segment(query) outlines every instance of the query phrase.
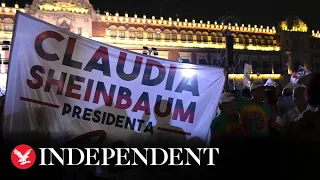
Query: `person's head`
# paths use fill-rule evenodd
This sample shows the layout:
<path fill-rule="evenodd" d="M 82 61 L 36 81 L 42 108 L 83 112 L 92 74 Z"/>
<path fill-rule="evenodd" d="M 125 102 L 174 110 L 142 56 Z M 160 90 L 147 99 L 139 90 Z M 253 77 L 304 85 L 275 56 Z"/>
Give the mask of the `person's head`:
<path fill-rule="evenodd" d="M 272 86 L 267 86 L 266 89 L 272 91 L 276 91 L 276 87 Z"/>
<path fill-rule="evenodd" d="M 286 89 L 283 89 L 282 94 L 283 96 L 287 97 L 291 97 L 292 95 L 292 90 L 288 88 L 284 88 Z"/>
<path fill-rule="evenodd" d="M 311 106 L 318 107 L 320 106 L 320 85 L 319 87 L 320 81 L 320 73 L 316 72 L 318 73 L 311 73 L 311 74 L 308 79 L 308 82 L 306 84 L 306 99 Z"/>
<path fill-rule="evenodd" d="M 235 102 L 236 98 L 235 97 L 232 93 L 228 92 L 226 92 L 221 95 L 219 107 L 221 111 L 227 114 L 231 114 L 236 112 L 236 106 Z"/>
<path fill-rule="evenodd" d="M 303 104 L 307 103 L 306 99 L 305 101 L 305 95 L 304 97 L 305 91 L 305 87 L 296 87 L 293 92 L 293 98 L 294 102 L 297 106 Z"/>
<path fill-rule="evenodd" d="M 258 102 L 261 102 L 262 103 L 266 98 L 265 85 L 258 81 L 254 82 L 253 82 L 251 86 L 250 91 L 252 98 Z"/>
<path fill-rule="evenodd" d="M 241 97 L 248 99 L 251 99 L 252 98 L 250 93 L 250 89 L 246 88 L 242 89 L 241 93 Z"/>
<path fill-rule="evenodd" d="M 266 93 L 266 99 L 268 104 L 271 105 L 276 105 L 277 103 L 277 97 L 276 92 L 271 90 L 267 90 Z"/>

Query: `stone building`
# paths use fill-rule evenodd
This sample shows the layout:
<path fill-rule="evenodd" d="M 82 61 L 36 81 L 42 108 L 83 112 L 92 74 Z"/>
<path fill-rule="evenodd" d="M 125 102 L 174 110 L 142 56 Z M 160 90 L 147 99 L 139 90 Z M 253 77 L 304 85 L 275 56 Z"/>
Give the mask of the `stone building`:
<path fill-rule="evenodd" d="M 315 71 L 320 71 L 320 35 L 319 31 L 309 30 L 306 24 L 297 17 L 291 17 L 273 27 L 252 25 L 236 24 L 226 24 L 214 22 L 207 22 L 183 19 L 177 19 L 158 17 L 134 14 L 133 16 L 127 14 L 121 15 L 117 13 L 112 14 L 108 12 L 102 14 L 99 10 L 95 10 L 88 0 L 34 0 L 32 4 L 21 8 L 16 4 L 15 7 L 6 7 L 6 3 L 2 3 L 0 9 L 0 42 L 2 42 L 2 49 L 0 52 L 1 63 L 7 65 L 8 61 L 15 13 L 19 10 L 47 22 L 88 38 L 104 43 L 109 44 L 140 53 L 142 53 L 144 46 L 157 48 L 158 57 L 176 61 L 175 52 L 178 52 L 183 61 L 192 63 L 222 66 L 226 58 L 226 39 L 224 34 L 226 29 L 230 30 L 234 39 L 234 51 L 235 71 L 228 76 L 240 83 L 243 76 L 243 69 L 244 63 L 251 64 L 253 68 L 251 76 L 252 79 L 267 79 L 271 77 L 274 79 L 279 79 L 291 73 L 292 69 L 298 64 L 302 64 L 309 69 Z M 2 68 L 1 72 L 6 71 L 6 68 Z"/>

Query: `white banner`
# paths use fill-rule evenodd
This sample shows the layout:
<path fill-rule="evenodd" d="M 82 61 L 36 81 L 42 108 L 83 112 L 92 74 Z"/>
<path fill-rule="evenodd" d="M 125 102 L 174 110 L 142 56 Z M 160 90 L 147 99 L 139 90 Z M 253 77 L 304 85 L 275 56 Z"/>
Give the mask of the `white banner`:
<path fill-rule="evenodd" d="M 243 85 L 246 87 L 250 87 L 250 75 L 252 70 L 252 66 L 246 63 L 245 62 L 244 68 L 244 72 Z"/>
<path fill-rule="evenodd" d="M 98 136 L 100 144 L 121 140 L 129 144 L 135 142 L 146 142 L 141 140 L 160 139 L 177 144 L 178 140 L 188 140 L 193 137 L 208 142 L 209 127 L 216 111 L 220 96 L 223 89 L 225 78 L 222 68 L 196 65 L 169 61 L 128 51 L 94 41 L 66 31 L 25 14 L 17 12 L 10 62 L 5 107 L 4 132 L 7 137 L 17 134 L 32 132 L 46 134 L 46 141 L 55 140 L 63 143 L 75 138 L 78 143 L 87 137 Z"/>

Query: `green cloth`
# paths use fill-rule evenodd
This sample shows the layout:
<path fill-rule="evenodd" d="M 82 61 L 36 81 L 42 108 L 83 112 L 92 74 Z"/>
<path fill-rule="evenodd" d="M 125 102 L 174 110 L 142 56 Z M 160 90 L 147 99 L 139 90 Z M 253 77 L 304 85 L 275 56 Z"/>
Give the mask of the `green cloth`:
<path fill-rule="evenodd" d="M 271 107 L 267 104 L 262 104 L 258 105 L 253 102 L 255 101 L 243 99 L 239 99 L 238 101 L 237 99 L 237 110 L 239 111 L 245 135 L 249 137 L 268 137 L 270 133 L 269 124 L 272 123 L 272 111 Z"/>
<path fill-rule="evenodd" d="M 242 128 L 241 123 L 233 120 L 228 120 L 227 116 L 225 116 L 222 112 L 221 114 L 213 119 L 211 126 L 211 132 L 219 136 L 229 136 L 227 135 L 235 136 L 239 136 L 243 135 L 243 131 Z"/>

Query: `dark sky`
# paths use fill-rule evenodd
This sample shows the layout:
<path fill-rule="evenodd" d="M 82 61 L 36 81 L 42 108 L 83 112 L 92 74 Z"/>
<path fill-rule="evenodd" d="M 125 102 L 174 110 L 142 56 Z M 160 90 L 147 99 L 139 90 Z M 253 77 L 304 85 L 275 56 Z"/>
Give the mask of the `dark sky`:
<path fill-rule="evenodd" d="M 221 19 L 226 19 L 230 17 L 228 20 L 233 23 L 244 24 L 271 26 L 275 26 L 282 20 L 291 15 L 296 15 L 306 23 L 310 29 L 320 30 L 320 23 L 319 19 L 320 15 L 320 10 L 317 6 L 317 1 L 308 1 L 304 0 L 298 1 L 280 0 L 274 1 L 276 0 L 244 0 L 240 1 L 232 0 L 231 1 L 225 0 L 90 0 L 95 9 L 99 8 L 101 12 L 108 11 L 113 14 L 117 12 L 121 14 L 128 12 L 132 17 L 135 12 L 141 17 L 144 13 L 148 17 L 154 15 L 157 17 L 163 16 L 165 18 L 172 17 L 174 20 L 177 15 L 182 19 L 187 18 L 190 22 L 193 18 L 198 21 L 202 19 L 205 23 L 208 19 L 212 22 Z M 31 4 L 32 0 L 19 0 L 19 5 L 24 5 L 26 1 Z M 17 0 L 7 0 L 5 1 L 14 4 Z"/>

